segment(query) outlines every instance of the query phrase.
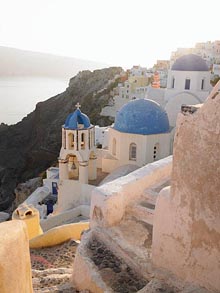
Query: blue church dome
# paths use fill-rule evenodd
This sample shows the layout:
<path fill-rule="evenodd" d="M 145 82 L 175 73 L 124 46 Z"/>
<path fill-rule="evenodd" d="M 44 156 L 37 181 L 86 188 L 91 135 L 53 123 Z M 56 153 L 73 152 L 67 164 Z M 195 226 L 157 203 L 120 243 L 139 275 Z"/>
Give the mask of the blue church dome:
<path fill-rule="evenodd" d="M 91 126 L 90 121 L 87 115 L 81 112 L 79 108 L 77 108 L 74 112 L 68 115 L 65 122 L 64 127 L 68 129 L 78 129 L 78 124 L 82 124 L 84 127 L 82 128 L 89 128 Z"/>
<path fill-rule="evenodd" d="M 199 56 L 194 54 L 190 54 L 182 56 L 175 61 L 171 69 L 171 70 L 182 71 L 209 71 L 209 69 L 207 65 L 205 60 Z"/>
<path fill-rule="evenodd" d="M 114 129 L 115 129 L 121 132 L 146 135 L 153 134 L 165 133 L 169 131 L 169 122 L 167 114 L 163 108 L 157 103 L 151 100 L 147 99 L 138 99 L 129 102 L 126 104 L 117 112 L 115 120 Z"/>

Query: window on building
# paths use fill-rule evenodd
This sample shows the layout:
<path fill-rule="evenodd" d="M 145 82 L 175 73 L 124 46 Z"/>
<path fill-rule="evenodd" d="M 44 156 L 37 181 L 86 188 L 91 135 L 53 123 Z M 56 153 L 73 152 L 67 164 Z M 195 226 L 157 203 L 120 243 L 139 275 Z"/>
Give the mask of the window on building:
<path fill-rule="evenodd" d="M 129 160 L 135 160 L 136 161 L 137 148 L 135 143 L 131 143 L 129 149 Z"/>
<path fill-rule="evenodd" d="M 112 153 L 115 157 L 116 153 L 116 140 L 117 139 L 113 138 L 112 147 Z"/>
<path fill-rule="evenodd" d="M 81 149 L 85 149 L 85 133 L 82 133 L 81 136 Z"/>
<path fill-rule="evenodd" d="M 74 134 L 70 133 L 68 135 L 68 141 L 69 149 L 73 149 L 74 147 Z"/>
<path fill-rule="evenodd" d="M 159 149 L 159 143 L 157 143 L 154 145 L 153 156 L 153 161 L 155 161 L 159 159 L 160 159 L 160 154 L 159 153 L 160 149 L 159 151 L 160 147 Z"/>
<path fill-rule="evenodd" d="M 172 81 L 171 88 L 174 88 L 175 84 L 175 78 L 173 76 Z"/>
<path fill-rule="evenodd" d="M 187 78 L 185 81 L 185 89 L 188 90 L 190 89 L 190 79 Z"/>
<path fill-rule="evenodd" d="M 202 79 L 201 84 L 201 90 L 204 90 L 204 79 Z"/>

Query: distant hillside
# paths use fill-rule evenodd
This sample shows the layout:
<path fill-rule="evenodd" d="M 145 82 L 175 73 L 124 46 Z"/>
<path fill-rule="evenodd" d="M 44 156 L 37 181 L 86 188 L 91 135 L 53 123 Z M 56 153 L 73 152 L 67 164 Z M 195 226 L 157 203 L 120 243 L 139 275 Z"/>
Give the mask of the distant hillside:
<path fill-rule="evenodd" d="M 69 78 L 76 75 L 79 71 L 86 70 L 91 70 L 103 68 L 107 66 L 107 64 L 97 63 L 92 61 L 66 57 L 43 53 L 22 50 L 13 48 L 5 47 L 0 46 L 0 77 L 21 76 L 42 76 L 58 78 Z"/>

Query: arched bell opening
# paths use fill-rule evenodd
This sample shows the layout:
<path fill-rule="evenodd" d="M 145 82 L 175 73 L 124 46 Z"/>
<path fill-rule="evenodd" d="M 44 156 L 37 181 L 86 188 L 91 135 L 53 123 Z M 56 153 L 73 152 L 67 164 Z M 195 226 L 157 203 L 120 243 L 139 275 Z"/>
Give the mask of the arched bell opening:
<path fill-rule="evenodd" d="M 79 176 L 79 165 L 77 157 L 74 155 L 68 155 L 66 159 L 68 160 L 68 179 L 78 180 Z"/>

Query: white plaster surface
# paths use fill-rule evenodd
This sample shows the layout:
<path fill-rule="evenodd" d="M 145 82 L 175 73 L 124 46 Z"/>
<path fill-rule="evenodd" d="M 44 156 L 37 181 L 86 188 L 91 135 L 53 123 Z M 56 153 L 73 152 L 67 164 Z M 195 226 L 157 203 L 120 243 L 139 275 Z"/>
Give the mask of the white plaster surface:
<path fill-rule="evenodd" d="M 30 205 L 37 206 L 38 204 L 38 202 L 40 202 L 50 194 L 49 188 L 45 187 L 47 186 L 41 186 L 43 187 L 38 187 L 24 202 L 25 204 Z"/>
<path fill-rule="evenodd" d="M 62 212 L 66 210 L 71 209 L 80 205 L 90 205 L 90 201 L 92 190 L 96 187 L 91 185 L 86 184 L 82 184 L 75 180 L 60 180 L 60 182 L 58 194 L 58 207 L 57 212 Z"/>
<path fill-rule="evenodd" d="M 102 171 L 109 173 L 119 167 L 130 164 L 141 167 L 148 163 L 150 163 L 155 160 L 159 160 L 170 155 L 170 133 L 165 133 L 149 135 L 144 135 L 128 133 L 119 132 L 113 128 L 109 128 L 109 149 L 102 152 Z M 137 155 L 135 160 L 129 159 L 129 148 L 132 143 L 136 143 L 136 155 Z M 159 146 L 156 153 L 156 158 L 154 158 L 154 150 L 155 144 Z M 115 138 L 116 144 L 116 151 L 114 154 L 113 146 L 113 142 Z"/>
<path fill-rule="evenodd" d="M 156 205 L 154 220 L 153 247 L 153 262 L 156 267 L 166 270 L 189 282 L 193 282 L 200 285 L 213 292 L 219 292 L 220 286 L 220 281 L 219 277 L 220 273 L 220 215 L 219 211 L 220 203 L 220 198 L 219 194 L 220 186 L 220 142 L 219 138 L 220 134 L 220 96 L 219 92 L 220 86 L 220 82 L 212 92 L 202 107 L 192 115 L 179 115 L 174 147 L 173 174 L 172 173 L 171 189 L 167 188 L 161 192 Z"/>
<path fill-rule="evenodd" d="M 136 170 L 137 168 L 138 170 L 138 166 L 127 164 L 129 165 L 125 165 L 118 168 L 113 171 L 102 180 L 99 185 L 100 186 L 107 183 L 112 181 L 118 178 L 126 175 Z"/>
<path fill-rule="evenodd" d="M 73 222 L 80 221 L 80 216 L 82 216 L 86 218 L 89 218 L 90 210 L 90 206 L 88 205 L 80 205 L 76 207 L 75 208 L 64 211 L 60 213 L 56 214 L 49 215 L 47 219 L 41 220 L 40 224 L 44 232 L 45 231 L 46 231 L 57 226 L 63 225 L 64 224 Z"/>
<path fill-rule="evenodd" d="M 115 225 L 121 221 L 124 215 L 125 209 L 131 201 L 138 197 L 142 195 L 145 189 L 170 176 L 172 164 L 172 156 L 170 156 L 161 160 L 145 166 L 127 175 L 105 184 L 101 186 L 94 189 L 92 195 L 90 216 L 91 220 L 91 226 L 96 226 L 97 224 L 103 226 L 111 226 Z"/>

